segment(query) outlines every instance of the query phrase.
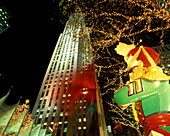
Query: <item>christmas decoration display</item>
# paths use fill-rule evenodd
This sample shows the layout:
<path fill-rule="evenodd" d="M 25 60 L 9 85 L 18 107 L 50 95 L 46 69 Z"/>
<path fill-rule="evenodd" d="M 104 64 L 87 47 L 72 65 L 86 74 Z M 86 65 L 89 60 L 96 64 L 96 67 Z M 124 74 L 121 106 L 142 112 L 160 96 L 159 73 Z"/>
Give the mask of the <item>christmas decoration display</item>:
<path fill-rule="evenodd" d="M 31 114 L 29 112 L 29 104 L 28 106 L 29 100 L 27 100 L 24 102 L 26 103 L 21 105 L 20 102 L 20 100 L 18 103 L 11 106 L 9 106 L 6 104 L 4 102 L 8 96 L 9 95 L 9 91 L 4 97 L 0 98 L 0 135 L 3 136 L 51 136 L 51 132 L 50 134 L 46 134 L 47 128 L 45 129 L 41 129 L 42 125 L 43 124 L 34 125 L 34 120 L 36 119 L 33 119 Z"/>
<path fill-rule="evenodd" d="M 169 136 L 170 134 L 170 98 L 169 100 L 170 94 L 170 88 L 169 79 L 170 79 L 167 75 L 163 73 L 162 69 L 156 65 L 158 63 L 159 57 L 158 53 L 154 50 L 151 48 L 143 46 L 141 46 L 133 49 L 129 51 L 130 52 L 126 55 L 125 60 L 126 61 L 128 65 L 127 70 L 131 70 L 132 68 L 132 72 L 128 75 L 130 76 L 130 81 L 127 82 L 126 86 L 125 86 L 119 90 L 116 91 L 114 97 L 115 102 L 121 106 L 122 108 L 126 108 L 128 105 L 132 104 L 134 115 L 136 119 L 137 121 L 138 119 L 140 123 L 143 127 L 144 133 L 145 131 L 146 136 L 155 135 L 153 136 L 162 135 Z"/>
<path fill-rule="evenodd" d="M 94 58 L 94 62 L 101 94 L 103 101 L 104 112 L 106 120 L 106 124 L 111 126 L 113 135 L 139 136 L 143 136 L 143 132 L 139 122 L 135 121 L 131 115 L 132 111 L 131 106 L 130 106 L 123 111 L 114 103 L 113 96 L 115 91 L 123 87 L 128 79 L 129 72 L 127 71 L 125 72 L 127 65 L 123 59 L 123 57 L 117 54 L 114 49 L 117 44 L 120 43 L 132 44 L 137 46 L 142 45 L 151 47 L 158 46 L 158 53 L 161 54 L 161 61 L 159 61 L 159 66 L 164 65 L 165 60 L 168 61 L 166 56 L 162 56 L 162 52 L 165 44 L 167 44 L 169 37 L 168 35 L 170 26 L 169 23 L 169 12 L 165 9 L 167 9 L 170 1 L 164 1 L 162 8 L 159 4 L 157 0 L 64 0 L 60 0 L 59 5 L 60 10 L 64 16 L 60 21 L 64 23 L 70 15 L 72 13 L 81 12 L 86 24 L 83 26 L 88 29 L 90 34 L 91 40 L 88 45 L 92 45 L 93 54 Z M 123 128 L 121 134 L 114 130 L 114 125 L 119 122 Z M 166 69 L 168 75 L 170 75 L 168 71 L 170 70 Z"/>

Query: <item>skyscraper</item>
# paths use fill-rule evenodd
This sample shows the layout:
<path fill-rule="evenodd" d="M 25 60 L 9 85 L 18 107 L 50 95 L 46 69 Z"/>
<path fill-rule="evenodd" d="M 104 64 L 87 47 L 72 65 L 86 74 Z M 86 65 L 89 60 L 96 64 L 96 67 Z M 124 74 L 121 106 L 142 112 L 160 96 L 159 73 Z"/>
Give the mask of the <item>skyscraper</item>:
<path fill-rule="evenodd" d="M 88 31 L 84 26 L 84 22 L 81 14 L 75 14 L 71 15 L 65 26 L 64 32 L 60 35 L 52 56 L 51 60 L 48 67 L 41 87 L 35 104 L 33 110 L 32 114 L 36 119 L 35 124 L 43 123 L 45 129 L 46 125 L 50 133 L 50 131 L 54 134 L 52 135 L 63 136 L 65 135 L 70 136 L 76 135 L 77 136 L 83 135 L 81 136 L 95 136 L 99 135 L 98 117 L 98 112 L 97 107 L 101 107 L 100 104 L 97 105 L 97 100 L 100 101 L 96 94 L 96 85 L 95 74 L 93 66 L 91 63 L 92 61 L 91 47 L 87 44 L 90 39 Z M 84 36 L 80 36 L 81 33 Z"/>
<path fill-rule="evenodd" d="M 2 2 L 0 2 L 0 35 L 2 33 L 10 27 L 9 22 L 11 21 L 9 21 L 12 16 L 10 12 L 8 7 Z"/>

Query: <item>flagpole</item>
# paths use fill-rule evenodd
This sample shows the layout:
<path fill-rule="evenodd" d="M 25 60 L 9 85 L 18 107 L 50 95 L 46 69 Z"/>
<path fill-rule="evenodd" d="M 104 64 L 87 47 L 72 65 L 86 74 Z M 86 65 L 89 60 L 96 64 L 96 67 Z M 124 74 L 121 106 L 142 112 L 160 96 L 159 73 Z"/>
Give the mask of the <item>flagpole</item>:
<path fill-rule="evenodd" d="M 97 110 L 98 108 L 97 112 L 98 110 L 98 114 L 99 128 L 100 136 L 108 136 L 106 129 L 106 125 L 105 118 L 103 111 L 102 103 L 100 102 L 101 100 L 100 101 L 98 97 L 100 96 L 99 91 L 97 88 L 96 92 L 97 90 L 96 94 L 97 98 L 96 97 L 97 103 Z"/>
<path fill-rule="evenodd" d="M 99 132 L 100 136 L 108 136 L 106 129 L 106 125 L 105 118 L 104 114 L 103 109 L 101 98 L 101 96 L 99 92 L 99 89 L 97 79 L 94 65 L 93 64 L 95 78 L 96 86 L 96 94 L 97 108 L 98 116 L 99 128 Z"/>

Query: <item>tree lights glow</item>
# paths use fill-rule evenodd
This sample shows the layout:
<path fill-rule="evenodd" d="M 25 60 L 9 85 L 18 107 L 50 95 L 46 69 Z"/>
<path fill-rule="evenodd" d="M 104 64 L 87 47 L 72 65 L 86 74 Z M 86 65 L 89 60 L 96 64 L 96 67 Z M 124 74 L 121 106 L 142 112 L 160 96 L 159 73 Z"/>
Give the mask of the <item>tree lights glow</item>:
<path fill-rule="evenodd" d="M 3 102 L 5 101 L 5 100 L 8 96 L 10 92 L 8 92 L 7 95 L 1 98 L 0 99 L 0 110 L 1 108 L 0 115 L 0 135 L 9 136 L 14 136 L 19 135 L 17 136 L 32 135 L 46 135 L 46 130 L 48 129 L 41 129 L 42 124 L 38 124 L 37 126 L 33 125 L 35 120 L 35 119 L 32 118 L 32 114 L 30 114 L 29 109 L 29 105 L 26 105 L 29 103 L 22 104 L 21 105 L 19 101 L 18 103 L 11 106 L 9 106 Z M 49 135 L 51 135 L 50 133 Z"/>
<path fill-rule="evenodd" d="M 102 96 L 106 113 L 105 113 L 107 122 L 111 123 L 113 128 L 115 123 L 118 123 L 124 126 L 126 126 L 122 133 L 128 135 L 142 135 L 142 132 L 139 123 L 134 121 L 135 120 L 128 116 L 133 113 L 130 109 L 123 112 L 114 104 L 113 97 L 115 91 L 123 87 L 129 78 L 129 73 L 126 71 L 127 65 L 123 57 L 118 55 L 114 49 L 120 42 L 126 43 L 126 45 L 132 44 L 136 46 L 142 45 L 147 46 L 160 46 L 158 54 L 161 54 L 162 49 L 169 39 L 168 34 L 170 30 L 170 14 L 166 8 L 170 5 L 170 1 L 165 1 L 163 6 L 156 1 L 146 0 L 90 0 L 87 1 L 83 0 L 62 0 L 59 4 L 61 12 L 65 16 L 69 16 L 70 13 L 81 12 L 86 23 L 86 27 L 90 32 L 91 41 L 89 43 L 93 49 L 93 53 L 96 70 L 98 76 L 98 80 Z M 164 60 L 168 61 L 166 56 L 163 56 L 159 64 L 161 67 L 163 59 Z M 167 75 L 170 75 L 168 71 Z M 115 130 L 114 133 L 118 133 Z"/>

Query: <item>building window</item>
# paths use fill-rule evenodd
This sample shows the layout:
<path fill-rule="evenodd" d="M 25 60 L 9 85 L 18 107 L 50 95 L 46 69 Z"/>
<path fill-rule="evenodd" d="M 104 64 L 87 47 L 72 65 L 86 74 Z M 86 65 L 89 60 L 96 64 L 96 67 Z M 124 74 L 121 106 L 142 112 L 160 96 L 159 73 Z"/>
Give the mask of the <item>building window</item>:
<path fill-rule="evenodd" d="M 46 121 L 44 124 L 45 125 L 47 125 Z"/>
<path fill-rule="evenodd" d="M 49 113 L 47 113 L 46 116 L 47 118 L 49 115 Z"/>
<path fill-rule="evenodd" d="M 81 130 L 81 127 L 78 127 L 78 130 Z"/>
<path fill-rule="evenodd" d="M 67 128 L 64 128 L 64 132 L 67 132 Z"/>
<path fill-rule="evenodd" d="M 81 118 L 79 118 L 79 122 L 81 122 Z"/>
<path fill-rule="evenodd" d="M 64 121 L 64 124 L 67 124 L 68 122 L 69 121 Z"/>
<path fill-rule="evenodd" d="M 65 116 L 68 116 L 68 112 L 67 113 L 66 111 Z"/>
<path fill-rule="evenodd" d="M 57 107 L 57 106 L 55 106 L 54 108 L 56 111 Z"/>
<path fill-rule="evenodd" d="M 48 96 L 49 90 L 47 90 L 46 95 L 47 96 Z"/>
<path fill-rule="evenodd" d="M 60 116 L 63 116 L 63 112 L 62 113 L 61 111 Z"/>
<path fill-rule="evenodd" d="M 55 113 L 53 113 L 53 117 L 55 117 Z"/>
<path fill-rule="evenodd" d="M 41 118 L 42 118 L 42 114 L 38 117 Z"/>
<path fill-rule="evenodd" d="M 86 129 L 86 126 L 84 126 L 83 129 Z"/>
<path fill-rule="evenodd" d="M 86 118 L 83 118 L 83 121 L 86 122 Z"/>
<path fill-rule="evenodd" d="M 58 100 L 58 94 L 56 97 L 56 100 Z"/>
<path fill-rule="evenodd" d="M 58 90 L 57 94 L 59 94 L 60 90 L 60 88 L 58 88 Z"/>

